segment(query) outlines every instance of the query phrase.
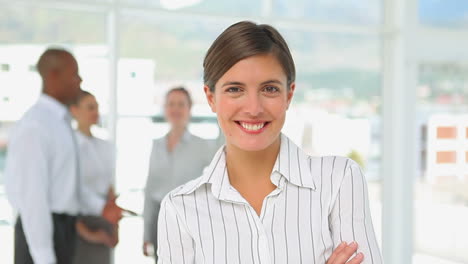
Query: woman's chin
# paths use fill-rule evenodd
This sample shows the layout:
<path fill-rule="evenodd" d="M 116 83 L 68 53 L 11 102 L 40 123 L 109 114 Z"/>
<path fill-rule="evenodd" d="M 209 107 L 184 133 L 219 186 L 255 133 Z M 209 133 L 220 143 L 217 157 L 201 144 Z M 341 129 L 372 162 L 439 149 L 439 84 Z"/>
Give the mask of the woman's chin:
<path fill-rule="evenodd" d="M 251 152 L 257 152 L 262 151 L 268 148 L 271 144 L 269 144 L 266 142 L 262 142 L 258 140 L 254 140 L 256 141 L 249 141 L 251 142 L 246 141 L 242 142 L 236 142 L 235 147 L 241 150 Z"/>

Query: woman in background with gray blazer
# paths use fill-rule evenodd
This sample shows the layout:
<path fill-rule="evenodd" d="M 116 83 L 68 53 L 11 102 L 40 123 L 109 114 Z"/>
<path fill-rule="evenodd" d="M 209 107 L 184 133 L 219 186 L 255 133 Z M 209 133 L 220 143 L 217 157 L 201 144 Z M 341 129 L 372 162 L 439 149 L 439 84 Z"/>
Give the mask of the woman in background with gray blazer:
<path fill-rule="evenodd" d="M 209 164 L 213 156 L 220 144 L 214 140 L 206 140 L 191 134 L 187 128 L 191 114 L 192 99 L 188 91 L 182 87 L 177 87 L 170 90 L 166 95 L 164 109 L 164 114 L 167 121 L 170 125 L 170 130 L 164 137 L 154 140 L 150 157 L 149 168 L 145 191 L 144 216 L 144 238 L 143 251 L 146 256 L 152 255 L 156 256 L 157 248 L 157 225 L 160 206 L 161 201 L 168 192 L 185 182 L 196 178 L 200 176 L 205 166 Z"/>

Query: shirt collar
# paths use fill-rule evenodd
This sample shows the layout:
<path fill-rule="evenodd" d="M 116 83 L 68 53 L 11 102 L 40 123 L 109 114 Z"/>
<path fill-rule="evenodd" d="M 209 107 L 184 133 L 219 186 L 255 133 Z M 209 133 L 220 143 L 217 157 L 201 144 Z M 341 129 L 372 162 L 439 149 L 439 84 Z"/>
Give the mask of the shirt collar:
<path fill-rule="evenodd" d="M 297 186 L 308 188 L 315 190 L 316 186 L 311 173 L 311 166 L 309 156 L 307 155 L 285 135 L 281 134 L 281 142 L 280 151 L 277 158 L 271 175 L 271 179 L 274 184 L 280 187 L 281 178 L 283 178 L 288 182 Z M 227 174 L 224 145 L 216 153 L 209 166 L 205 168 L 201 177 L 190 184 L 185 185 L 174 193 L 173 196 L 182 195 L 186 195 L 191 193 L 205 184 L 211 184 L 211 188 L 213 195 L 219 199 L 223 199 L 228 196 L 236 200 L 233 196 L 228 195 L 233 189 L 229 183 L 229 179 Z"/>
<path fill-rule="evenodd" d="M 77 128 L 74 132 L 79 143 L 87 142 L 91 142 L 95 139 L 93 138 L 95 137 L 86 135 L 78 129 Z"/>
<path fill-rule="evenodd" d="M 192 135 L 191 134 L 188 130 L 189 129 L 186 129 L 181 139 L 184 142 L 189 142 L 191 138 Z"/>
<path fill-rule="evenodd" d="M 316 189 L 315 183 L 311 173 L 311 161 L 309 156 L 291 140 L 283 134 L 281 134 L 281 144 L 280 151 L 277 158 L 276 162 L 274 166 L 273 172 L 278 172 L 289 182 L 297 186 L 302 187 L 310 188 L 314 190 Z"/>
<path fill-rule="evenodd" d="M 192 134 L 190 133 L 188 129 L 185 129 L 185 130 L 182 136 L 180 141 L 186 143 L 186 142 L 190 142 L 191 138 L 192 138 Z M 166 141 L 169 135 L 169 132 L 168 132 L 165 137 L 166 137 Z"/>
<path fill-rule="evenodd" d="M 71 120 L 71 116 L 68 111 L 67 107 L 54 98 L 44 93 L 38 98 L 38 103 L 42 105 L 48 109 L 51 113 L 60 119 L 64 119 Z"/>

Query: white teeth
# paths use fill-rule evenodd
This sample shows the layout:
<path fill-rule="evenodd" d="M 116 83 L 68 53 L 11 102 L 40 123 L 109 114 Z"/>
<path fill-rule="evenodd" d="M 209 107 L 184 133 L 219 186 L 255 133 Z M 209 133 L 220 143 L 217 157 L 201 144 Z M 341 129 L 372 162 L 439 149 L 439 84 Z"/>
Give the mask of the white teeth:
<path fill-rule="evenodd" d="M 253 131 L 257 131 L 263 128 L 264 127 L 264 123 L 257 124 L 253 124 L 245 123 L 241 122 L 242 127 L 246 129 L 246 130 Z"/>

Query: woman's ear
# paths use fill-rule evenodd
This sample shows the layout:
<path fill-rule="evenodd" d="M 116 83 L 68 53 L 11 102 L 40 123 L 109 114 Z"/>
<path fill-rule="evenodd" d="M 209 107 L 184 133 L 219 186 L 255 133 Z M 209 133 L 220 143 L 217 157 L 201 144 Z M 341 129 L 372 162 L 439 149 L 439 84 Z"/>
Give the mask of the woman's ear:
<path fill-rule="evenodd" d="M 287 109 L 289 109 L 290 104 L 294 95 L 295 89 L 295 82 L 292 82 L 289 87 L 287 94 Z"/>
<path fill-rule="evenodd" d="M 204 90 L 208 103 L 209 104 L 212 111 L 212 112 L 216 113 L 215 95 L 214 94 L 207 85 L 204 85 Z"/>

